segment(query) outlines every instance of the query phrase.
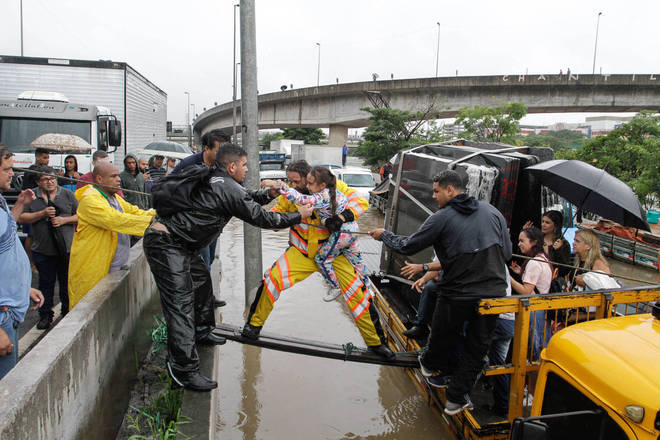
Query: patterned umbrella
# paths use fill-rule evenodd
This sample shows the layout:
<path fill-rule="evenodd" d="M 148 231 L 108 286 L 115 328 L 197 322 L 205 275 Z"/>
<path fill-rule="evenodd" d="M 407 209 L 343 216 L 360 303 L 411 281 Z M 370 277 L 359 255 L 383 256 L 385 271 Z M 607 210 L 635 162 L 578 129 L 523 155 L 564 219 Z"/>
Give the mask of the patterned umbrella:
<path fill-rule="evenodd" d="M 51 133 L 46 133 L 38 137 L 30 143 L 31 147 L 60 153 L 65 152 L 87 152 L 92 150 L 92 146 L 79 136 L 69 134 Z"/>

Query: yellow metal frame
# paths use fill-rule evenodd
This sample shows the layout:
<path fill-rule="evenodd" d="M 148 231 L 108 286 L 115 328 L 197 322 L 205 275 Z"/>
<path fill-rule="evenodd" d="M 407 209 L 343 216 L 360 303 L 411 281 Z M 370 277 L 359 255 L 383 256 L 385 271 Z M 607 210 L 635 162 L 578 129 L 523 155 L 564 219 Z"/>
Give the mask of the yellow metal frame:
<path fill-rule="evenodd" d="M 512 365 L 506 366 L 494 366 L 484 371 L 485 375 L 511 374 L 508 423 L 498 423 L 481 426 L 468 410 L 450 417 L 441 412 L 446 400 L 444 391 L 430 389 L 418 370 L 406 369 L 407 373 L 430 402 L 436 404 L 439 415 L 446 421 L 447 428 L 454 437 L 487 440 L 508 438 L 509 425 L 515 418 L 523 416 L 524 387 L 528 373 L 538 371 L 540 367 L 540 361 L 528 358 L 530 321 L 535 311 L 554 311 L 592 307 L 596 307 L 592 317 L 588 313 L 586 320 L 609 318 L 615 314 L 615 306 L 623 304 L 646 303 L 660 300 L 660 285 L 654 285 L 634 288 L 562 293 L 541 295 L 517 296 L 494 299 L 485 299 L 480 302 L 479 313 L 486 314 L 515 313 Z M 401 335 L 406 328 L 380 291 L 376 290 L 375 304 L 381 316 L 385 330 L 390 337 L 390 344 L 395 349 L 401 351 L 417 351 L 421 349 L 415 341 Z M 535 405 L 540 405 L 542 395 L 535 399 Z M 570 384 L 576 385 L 574 380 L 570 380 Z M 636 307 L 635 312 L 641 312 Z M 566 373 L 561 376 L 566 379 Z"/>

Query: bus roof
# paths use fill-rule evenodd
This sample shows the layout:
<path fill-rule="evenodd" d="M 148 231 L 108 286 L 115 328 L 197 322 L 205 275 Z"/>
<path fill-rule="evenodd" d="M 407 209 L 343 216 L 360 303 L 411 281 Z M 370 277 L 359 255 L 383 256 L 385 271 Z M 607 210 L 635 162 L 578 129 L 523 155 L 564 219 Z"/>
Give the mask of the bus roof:
<path fill-rule="evenodd" d="M 641 425 L 652 432 L 656 414 L 660 408 L 660 319 L 655 318 L 650 314 L 643 314 L 595 320 L 571 326 L 555 334 L 542 354 L 542 360 L 556 364 L 599 399 L 627 419 L 625 407 L 629 405 L 638 405 L 644 407 L 645 413 Z"/>

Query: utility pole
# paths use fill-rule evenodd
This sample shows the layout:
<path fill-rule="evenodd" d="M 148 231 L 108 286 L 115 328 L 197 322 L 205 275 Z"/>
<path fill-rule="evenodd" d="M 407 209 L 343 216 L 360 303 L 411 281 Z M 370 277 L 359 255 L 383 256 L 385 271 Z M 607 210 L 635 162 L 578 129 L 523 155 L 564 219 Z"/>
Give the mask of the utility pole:
<path fill-rule="evenodd" d="M 20 33 L 21 53 L 20 51 L 21 56 L 24 56 L 23 35 L 23 0 L 20 0 Z"/>
<path fill-rule="evenodd" d="M 232 130 L 232 141 L 236 143 L 236 98 L 237 94 L 236 71 L 236 8 L 241 6 L 239 4 L 235 4 L 233 8 L 234 17 L 233 38 L 233 83 L 232 106 L 233 119 Z"/>
<path fill-rule="evenodd" d="M 240 5 L 241 86 L 241 103 L 242 145 L 248 154 L 248 171 L 245 182 L 246 188 L 255 188 L 259 187 L 258 144 L 258 122 L 256 36 L 255 0 L 241 0 Z M 251 291 L 261 283 L 263 270 L 262 259 L 261 230 L 244 222 L 244 257 L 245 279 L 245 301 L 246 307 L 250 305 L 254 299 Z"/>
<path fill-rule="evenodd" d="M 438 77 L 439 56 L 440 33 L 440 22 L 437 22 L 438 29 L 437 42 L 436 64 L 435 78 L 436 77 Z"/>
<path fill-rule="evenodd" d="M 183 93 L 187 95 L 187 104 L 186 117 L 187 121 L 188 139 L 188 144 L 191 149 L 192 147 L 192 132 L 190 122 L 190 93 L 186 91 Z"/>
<path fill-rule="evenodd" d="M 600 17 L 602 14 L 602 12 L 599 12 L 597 18 L 597 23 L 595 41 L 594 54 L 593 58 L 592 75 L 596 74 L 595 73 L 596 54 L 597 48 L 598 37 L 599 25 Z"/>
<path fill-rule="evenodd" d="M 321 50 L 321 46 L 320 42 L 315 43 L 318 47 L 318 55 L 317 74 L 317 92 L 318 90 L 320 79 L 320 60 Z"/>

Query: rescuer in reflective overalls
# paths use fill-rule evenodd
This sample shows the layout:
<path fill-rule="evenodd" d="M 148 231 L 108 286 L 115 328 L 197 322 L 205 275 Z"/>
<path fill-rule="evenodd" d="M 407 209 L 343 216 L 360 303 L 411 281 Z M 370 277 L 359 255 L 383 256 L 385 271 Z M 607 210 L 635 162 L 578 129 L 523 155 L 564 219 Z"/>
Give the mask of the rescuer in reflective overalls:
<path fill-rule="evenodd" d="M 319 245 L 329 237 L 330 231 L 339 230 L 344 222 L 357 220 L 360 215 L 368 209 L 368 202 L 342 181 L 337 180 L 337 190 L 345 194 L 348 200 L 347 208 L 341 213 L 327 220 L 325 227 L 316 216 L 290 228 L 289 247 L 265 274 L 264 280 L 257 290 L 256 297 L 251 306 L 248 318 L 242 332 L 243 336 L 250 339 L 257 339 L 262 328 L 280 294 L 286 289 L 320 270 L 314 260 Z M 366 288 L 351 264 L 344 256 L 340 255 L 333 261 L 333 267 L 339 280 L 342 295 L 369 350 L 387 359 L 392 359 L 396 356 L 385 343 L 385 337 L 372 301 L 373 293 Z M 311 169 L 307 161 L 298 161 L 290 164 L 287 170 L 287 177 L 291 186 L 307 195 L 306 178 Z M 272 211 L 284 213 L 297 211 L 298 207 L 281 195 Z M 263 181 L 262 186 L 274 186 L 275 182 Z"/>
<path fill-rule="evenodd" d="M 217 387 L 217 383 L 199 373 L 199 360 L 195 344 L 224 344 L 227 340 L 211 331 L 216 326 L 211 299 L 213 292 L 209 269 L 200 256 L 200 249 L 217 239 L 225 225 L 234 216 L 257 227 L 279 229 L 294 225 L 313 214 L 312 206 L 301 207 L 297 212 L 277 213 L 265 211 L 260 206 L 272 200 L 278 192 L 266 190 L 250 191 L 241 186 L 247 171 L 247 154 L 244 149 L 233 144 L 224 144 L 218 150 L 215 167 L 210 168 L 202 164 L 188 167 L 180 173 L 163 178 L 153 189 L 153 200 L 158 216 L 144 234 L 144 251 L 160 293 L 162 307 L 168 330 L 168 372 L 175 384 L 199 391 L 206 391 Z"/>

